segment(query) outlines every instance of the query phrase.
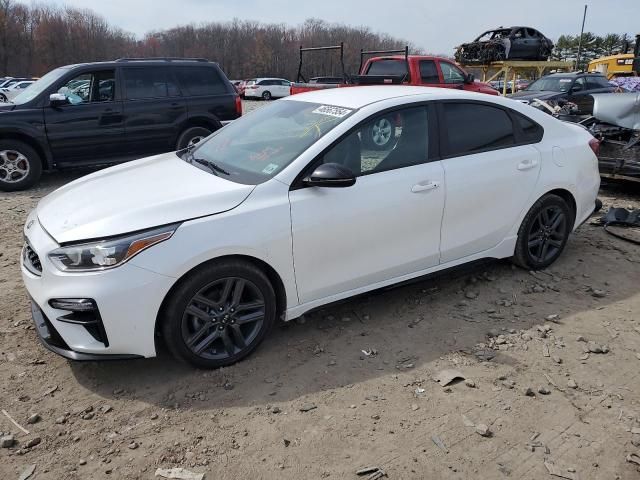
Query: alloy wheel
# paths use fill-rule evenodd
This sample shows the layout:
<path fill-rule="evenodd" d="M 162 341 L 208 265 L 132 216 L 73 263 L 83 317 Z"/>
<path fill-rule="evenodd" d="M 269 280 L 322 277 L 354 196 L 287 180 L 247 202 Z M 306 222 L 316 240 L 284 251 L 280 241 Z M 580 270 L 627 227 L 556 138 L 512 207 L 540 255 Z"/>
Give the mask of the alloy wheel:
<path fill-rule="evenodd" d="M 223 360 L 237 355 L 249 348 L 258 335 L 265 320 L 266 309 L 264 296 L 258 287 L 252 282 L 246 279 L 237 277 L 227 277 L 215 281 L 200 289 L 189 302 L 183 315 L 181 327 L 183 341 L 189 350 L 197 356 L 211 360 Z"/>
<path fill-rule="evenodd" d="M 7 183 L 16 183 L 24 179 L 30 173 L 30 163 L 27 157 L 21 153 L 15 150 L 0 150 L 0 181 Z"/>
<path fill-rule="evenodd" d="M 372 140 L 376 146 L 384 146 L 391 140 L 393 129 L 391 122 L 386 118 L 382 118 L 372 125 Z"/>
<path fill-rule="evenodd" d="M 562 248 L 566 237 L 568 225 L 566 216 L 562 209 L 558 206 L 554 205 L 542 208 L 532 223 L 528 235 L 527 241 L 528 251 L 530 255 L 536 262 L 543 263 L 553 258 Z"/>

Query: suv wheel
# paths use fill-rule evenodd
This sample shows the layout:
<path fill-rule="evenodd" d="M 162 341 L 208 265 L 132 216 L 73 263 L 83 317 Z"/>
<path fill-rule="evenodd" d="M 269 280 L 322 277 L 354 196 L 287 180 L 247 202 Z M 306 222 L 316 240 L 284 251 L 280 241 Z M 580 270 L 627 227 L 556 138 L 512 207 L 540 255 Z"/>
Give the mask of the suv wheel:
<path fill-rule="evenodd" d="M 224 261 L 219 263 L 206 264 L 195 270 L 181 282 L 168 299 L 161 319 L 163 336 L 168 347 L 174 356 L 200 368 L 216 368 L 232 364 L 246 357 L 259 345 L 276 319 L 276 302 L 274 290 L 266 275 L 259 269 L 250 263 L 238 261 Z"/>
<path fill-rule="evenodd" d="M 379 150 L 387 150 L 393 147 L 395 139 L 395 120 L 391 117 L 381 117 L 374 122 L 367 130 L 365 141 L 365 146 L 372 149 Z"/>
<path fill-rule="evenodd" d="M 515 263 L 524 268 L 535 270 L 544 269 L 553 263 L 560 255 L 565 247 L 572 229 L 573 213 L 563 198 L 549 193 L 537 201 L 531 208 L 525 217 L 519 229 L 515 252 L 513 259 Z"/>
<path fill-rule="evenodd" d="M 0 190 L 5 191 L 16 191 L 28 188 L 36 183 L 40 178 L 42 171 L 42 165 L 40 157 L 34 149 L 25 143 L 20 141 L 8 140 L 0 140 Z"/>
<path fill-rule="evenodd" d="M 176 146 L 176 150 L 182 150 L 188 147 L 190 147 L 198 143 L 204 139 L 212 133 L 210 130 L 202 127 L 190 127 L 183 132 L 178 139 Z"/>
<path fill-rule="evenodd" d="M 269 91 L 265 91 L 264 93 L 263 91 L 262 98 L 263 100 L 267 101 L 272 99 L 272 96 L 270 92 Z"/>

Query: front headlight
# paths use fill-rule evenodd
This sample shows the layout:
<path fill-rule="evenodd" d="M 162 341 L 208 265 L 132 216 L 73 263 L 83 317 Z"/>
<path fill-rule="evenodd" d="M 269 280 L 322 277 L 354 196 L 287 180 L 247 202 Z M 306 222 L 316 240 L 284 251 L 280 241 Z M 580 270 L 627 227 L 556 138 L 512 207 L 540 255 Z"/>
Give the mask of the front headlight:
<path fill-rule="evenodd" d="M 119 266 L 137 254 L 154 245 L 170 238 L 178 227 L 178 223 L 167 226 L 106 240 L 61 247 L 49 253 L 48 257 L 59 270 L 66 271 L 90 271 L 103 270 Z"/>

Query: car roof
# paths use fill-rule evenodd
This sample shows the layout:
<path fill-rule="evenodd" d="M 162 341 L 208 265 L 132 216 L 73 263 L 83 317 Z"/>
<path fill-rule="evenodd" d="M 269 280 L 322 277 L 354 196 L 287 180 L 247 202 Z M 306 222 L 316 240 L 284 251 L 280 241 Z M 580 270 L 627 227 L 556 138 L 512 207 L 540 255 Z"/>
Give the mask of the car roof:
<path fill-rule="evenodd" d="M 580 71 L 576 72 L 561 72 L 549 74 L 544 77 L 551 77 L 560 78 L 565 77 L 592 76 L 604 77 L 604 75 L 600 73 L 596 72 L 587 72 Z"/>
<path fill-rule="evenodd" d="M 340 87 L 316 90 L 285 97 L 281 101 L 301 101 L 357 109 L 375 103 L 395 98 L 419 95 L 427 95 L 429 100 L 448 99 L 469 99 L 493 101 L 497 97 L 454 89 L 449 89 L 429 87 L 398 85 L 379 85 L 373 86 Z"/>

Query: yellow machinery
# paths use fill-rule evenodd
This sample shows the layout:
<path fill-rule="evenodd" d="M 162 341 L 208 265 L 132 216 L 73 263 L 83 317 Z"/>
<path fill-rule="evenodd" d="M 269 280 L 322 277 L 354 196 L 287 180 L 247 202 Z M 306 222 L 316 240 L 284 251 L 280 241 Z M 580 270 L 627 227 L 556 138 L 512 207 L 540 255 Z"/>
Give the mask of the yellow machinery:
<path fill-rule="evenodd" d="M 588 64 L 588 72 L 594 72 L 601 73 L 609 79 L 622 76 L 630 76 L 634 75 L 633 69 L 634 53 L 626 53 L 602 57 L 595 59 Z"/>
<path fill-rule="evenodd" d="M 482 82 L 489 82 L 501 77 L 505 79 L 502 89 L 502 94 L 506 95 L 508 82 L 512 78 L 514 87 L 519 75 L 525 78 L 539 78 L 552 70 L 557 71 L 569 71 L 573 70 L 574 62 L 556 61 L 538 61 L 516 60 L 506 60 L 483 65 L 462 65 L 467 70 L 481 69 L 482 73 Z"/>

